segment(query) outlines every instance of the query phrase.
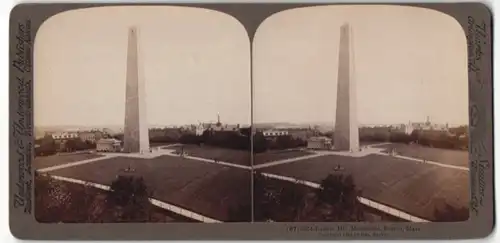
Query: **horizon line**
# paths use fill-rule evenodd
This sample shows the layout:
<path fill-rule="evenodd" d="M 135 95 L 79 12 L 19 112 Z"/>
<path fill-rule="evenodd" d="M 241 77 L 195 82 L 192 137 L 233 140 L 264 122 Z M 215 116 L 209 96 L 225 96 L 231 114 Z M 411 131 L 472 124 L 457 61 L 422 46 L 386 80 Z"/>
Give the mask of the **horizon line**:
<path fill-rule="evenodd" d="M 240 125 L 249 125 L 247 126 L 256 125 L 270 125 L 274 124 L 281 125 L 279 124 L 294 125 L 326 125 L 325 123 L 330 123 L 328 122 L 269 122 L 265 122 L 243 123 L 232 123 L 234 122 L 226 123 L 221 124 Z M 62 124 L 58 125 L 34 125 L 34 128 L 55 127 L 97 127 L 101 128 L 114 127 L 124 127 L 124 125 L 114 124 L 97 124 L 85 125 L 79 124 L 67 125 Z M 207 121 L 209 122 L 193 123 L 171 124 L 154 124 L 148 125 L 148 128 L 155 127 L 178 126 L 194 125 L 210 123 L 216 123 L 216 121 Z M 397 125 L 408 124 L 408 122 L 389 122 L 387 123 L 359 123 L 358 126 L 378 126 Z M 431 124 L 435 124 L 444 125 L 448 124 L 450 126 L 468 126 L 468 123 L 441 123 L 431 122 Z M 411 123 L 425 123 L 425 121 L 417 121 Z M 334 122 L 333 122 L 327 126 L 335 126 Z"/>

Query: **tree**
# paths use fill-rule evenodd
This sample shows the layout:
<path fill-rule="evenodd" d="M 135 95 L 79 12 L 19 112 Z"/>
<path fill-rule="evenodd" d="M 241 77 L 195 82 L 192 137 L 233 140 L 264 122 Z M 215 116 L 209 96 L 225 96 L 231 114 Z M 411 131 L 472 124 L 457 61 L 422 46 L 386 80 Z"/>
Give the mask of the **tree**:
<path fill-rule="evenodd" d="M 199 144 L 201 143 L 203 138 L 195 135 L 193 134 L 184 134 L 179 138 L 179 142 L 185 144 Z"/>
<path fill-rule="evenodd" d="M 254 212 L 254 219 L 258 221 L 266 221 L 273 218 L 273 212 L 276 201 L 273 197 L 273 188 L 270 188 L 267 177 L 262 176 L 259 172 L 254 174 L 253 184 L 254 184 L 253 188 Z"/>
<path fill-rule="evenodd" d="M 455 207 L 447 203 L 446 203 L 442 209 L 438 209 L 436 208 L 434 212 L 435 221 L 438 222 L 454 222 L 465 221 L 469 219 L 469 209 L 465 207 Z"/>
<path fill-rule="evenodd" d="M 251 221 L 252 217 L 252 211 L 251 209 L 252 207 L 250 203 L 244 202 L 246 203 L 238 204 L 239 205 L 229 207 L 228 212 L 228 221 L 231 222 L 247 222 Z"/>
<path fill-rule="evenodd" d="M 107 196 L 107 202 L 110 207 L 117 206 L 118 210 L 117 220 L 125 222 L 144 222 L 149 220 L 151 208 L 152 206 L 149 201 L 149 198 L 151 194 L 148 189 L 143 178 L 141 177 L 127 176 L 119 175 L 111 184 L 109 192 Z"/>
<path fill-rule="evenodd" d="M 420 135 L 419 131 L 417 130 L 413 130 L 410 135 L 410 136 L 412 140 L 413 141 L 418 142 Z"/>
<path fill-rule="evenodd" d="M 458 127 L 450 128 L 449 131 L 457 136 L 466 135 L 468 135 L 469 130 L 468 126 L 460 126 Z"/>
<path fill-rule="evenodd" d="M 242 134 L 237 131 L 214 131 L 206 130 L 201 136 L 197 136 L 198 139 L 200 139 L 200 143 L 208 144 L 208 145 L 226 148 L 232 149 L 243 150 L 250 150 L 250 138 Z"/>
<path fill-rule="evenodd" d="M 95 149 L 96 147 L 96 143 L 94 142 L 89 141 L 85 141 L 86 145 L 87 148 L 91 149 Z"/>
<path fill-rule="evenodd" d="M 276 221 L 285 222 L 296 221 L 298 211 L 300 210 L 302 201 L 305 194 L 304 186 L 293 184 L 295 183 L 286 182 L 265 177 L 259 173 L 255 173 L 254 180 L 253 194 L 254 208 L 254 219 L 257 221 L 264 222 L 269 220 Z"/>
<path fill-rule="evenodd" d="M 211 131 L 210 131 L 207 129 L 203 131 L 202 136 L 201 134 L 202 140 L 203 142 L 207 142 L 210 138 L 211 134 Z"/>
<path fill-rule="evenodd" d="M 414 140 L 412 136 L 407 134 L 403 132 L 391 132 L 389 136 L 390 136 L 390 142 L 399 143 L 407 143 L 407 144 Z"/>
<path fill-rule="evenodd" d="M 300 146 L 298 141 L 295 140 L 292 136 L 288 135 L 286 136 L 281 136 L 277 137 L 275 142 L 272 144 L 274 145 L 273 148 L 276 149 L 284 149 L 295 148 Z"/>
<path fill-rule="evenodd" d="M 191 132 L 187 131 L 184 132 L 182 128 L 176 129 L 168 128 L 166 128 L 162 130 L 163 132 L 159 134 L 155 134 L 154 136 L 150 136 L 150 143 L 154 144 L 155 143 L 174 143 L 179 142 L 180 137 L 184 134 L 191 134 Z"/>
<path fill-rule="evenodd" d="M 254 134 L 253 139 L 253 152 L 256 153 L 266 152 L 268 146 L 268 142 L 264 136 L 262 132 L 258 132 Z"/>
<path fill-rule="evenodd" d="M 324 212 L 323 219 L 326 221 L 337 221 L 341 222 L 362 221 L 364 220 L 364 214 L 362 205 L 358 200 L 358 198 L 361 194 L 361 192 L 355 185 L 353 177 L 350 175 L 345 176 L 344 174 L 330 174 L 321 182 L 320 187 L 317 191 L 317 196 L 320 202 L 326 203 L 329 209 Z"/>
<path fill-rule="evenodd" d="M 357 200 L 361 193 L 355 186 L 352 176 L 346 176 L 339 174 L 332 174 L 323 180 L 319 189 L 315 190 L 301 184 L 287 182 L 265 177 L 257 172 L 254 177 L 254 219 L 257 221 L 265 221 L 270 220 L 282 222 L 300 221 L 315 222 L 355 222 L 364 220 L 364 209 L 362 204 Z"/>
<path fill-rule="evenodd" d="M 52 137 L 45 137 L 43 138 L 38 140 L 36 143 L 38 146 L 39 147 L 35 147 L 35 155 L 38 156 L 46 156 L 55 154 L 57 151 L 57 147 L 55 142 L 53 138 L 52 140 Z"/>
<path fill-rule="evenodd" d="M 85 150 L 95 148 L 95 144 L 92 144 L 91 142 L 80 140 L 82 139 L 77 138 L 75 139 L 70 139 L 66 141 L 64 145 L 65 145 L 66 151 L 74 151 Z"/>
<path fill-rule="evenodd" d="M 117 140 L 123 141 L 124 139 L 124 134 L 116 134 L 111 137 Z"/>
<path fill-rule="evenodd" d="M 251 129 L 253 128 L 249 127 L 247 128 L 240 128 L 240 133 L 245 136 L 248 137 L 250 137 L 251 133 Z"/>

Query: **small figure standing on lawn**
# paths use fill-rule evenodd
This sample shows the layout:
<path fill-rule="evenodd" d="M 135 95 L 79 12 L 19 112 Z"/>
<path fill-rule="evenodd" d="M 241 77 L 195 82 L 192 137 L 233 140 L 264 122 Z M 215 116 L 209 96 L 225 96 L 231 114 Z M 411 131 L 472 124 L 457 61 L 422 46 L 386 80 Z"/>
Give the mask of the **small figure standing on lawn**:
<path fill-rule="evenodd" d="M 338 171 L 342 170 L 342 168 L 338 163 L 337 165 L 334 169 L 334 171 Z"/>
<path fill-rule="evenodd" d="M 132 168 L 131 167 L 129 163 L 128 167 L 123 171 L 128 172 L 133 172 L 136 171 Z"/>

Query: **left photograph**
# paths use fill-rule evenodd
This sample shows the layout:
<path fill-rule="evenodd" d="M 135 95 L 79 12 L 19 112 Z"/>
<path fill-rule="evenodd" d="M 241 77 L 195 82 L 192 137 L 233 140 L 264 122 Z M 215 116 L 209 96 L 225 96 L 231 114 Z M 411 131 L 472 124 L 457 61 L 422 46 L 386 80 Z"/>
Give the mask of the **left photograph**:
<path fill-rule="evenodd" d="M 216 11 L 187 7 L 126 6 L 122 7 L 102 7 L 67 11 L 56 15 L 44 22 L 36 35 L 34 53 L 34 95 L 35 155 L 35 219 L 42 223 L 196 222 L 210 223 L 251 221 L 251 96 L 250 42 L 244 27 L 233 17 Z"/>

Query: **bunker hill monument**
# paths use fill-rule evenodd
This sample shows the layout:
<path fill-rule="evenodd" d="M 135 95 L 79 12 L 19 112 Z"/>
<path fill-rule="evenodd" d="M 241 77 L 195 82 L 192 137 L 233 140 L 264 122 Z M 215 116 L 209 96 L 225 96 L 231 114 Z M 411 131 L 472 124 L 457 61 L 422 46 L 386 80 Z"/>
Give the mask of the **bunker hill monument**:
<path fill-rule="evenodd" d="M 359 151 L 359 134 L 357 117 L 356 100 L 356 90 L 354 72 L 354 65 L 353 42 L 352 31 L 350 25 L 346 23 L 341 26 L 340 32 L 339 55 L 337 87 L 337 94 L 336 117 L 334 136 L 333 140 L 335 150 Z"/>
<path fill-rule="evenodd" d="M 140 49 L 138 43 L 138 30 L 134 27 L 130 27 L 128 33 L 127 65 L 126 76 L 125 116 L 124 133 L 124 144 L 123 151 L 129 153 L 144 153 L 150 151 L 149 142 L 148 126 L 146 119 L 145 89 L 143 69 L 141 64 Z"/>

